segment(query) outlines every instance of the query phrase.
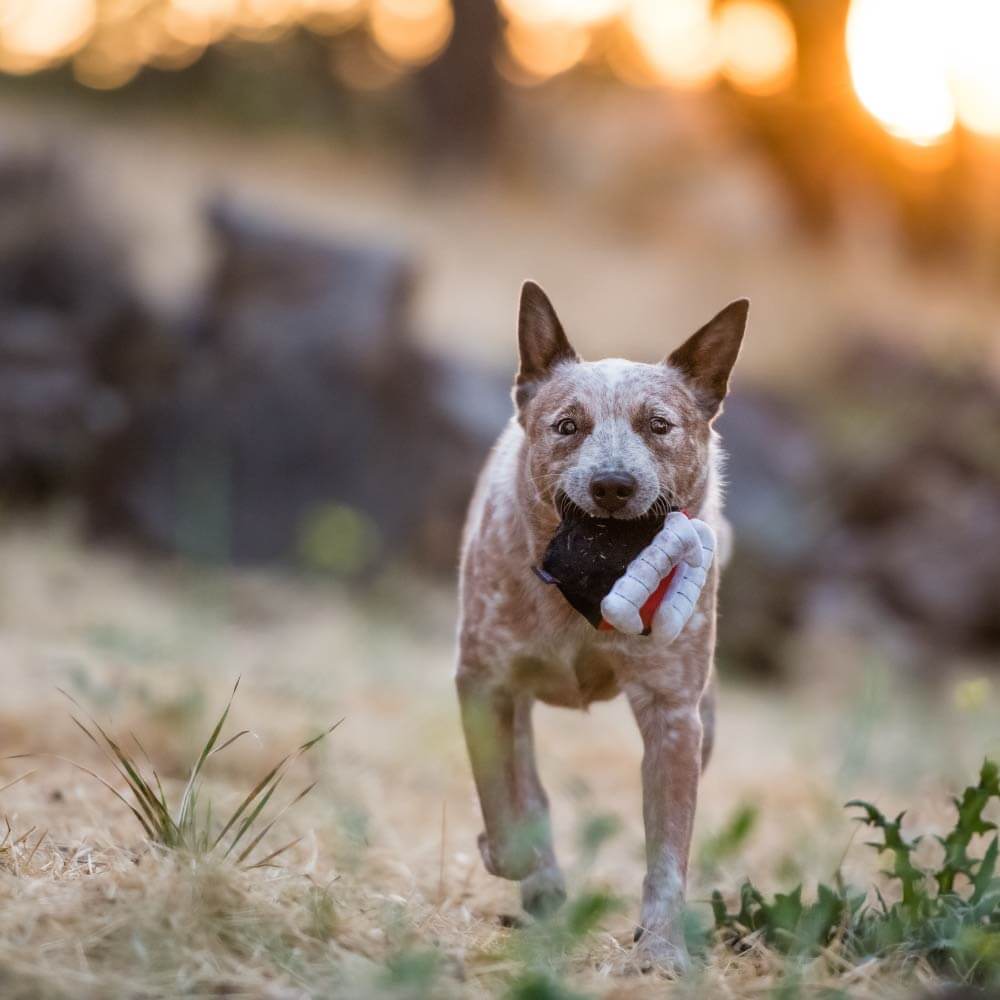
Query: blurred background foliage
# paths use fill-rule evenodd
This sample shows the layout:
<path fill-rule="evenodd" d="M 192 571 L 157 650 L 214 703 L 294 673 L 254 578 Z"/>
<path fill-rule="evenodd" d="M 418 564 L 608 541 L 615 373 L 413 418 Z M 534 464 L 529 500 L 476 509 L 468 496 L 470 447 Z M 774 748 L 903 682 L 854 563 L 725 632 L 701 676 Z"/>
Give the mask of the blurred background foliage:
<path fill-rule="evenodd" d="M 891 659 L 921 670 L 995 663 L 1000 644 L 1000 71 L 1000 5 L 989 0 L 137 0 L 0 0 L 0 487 L 12 508 L 70 503 L 94 539 L 125 539 L 164 552 L 223 562 L 283 564 L 370 584 L 389 570 L 452 573 L 464 506 L 481 458 L 507 415 L 517 283 L 530 274 L 548 287 L 583 352 L 655 358 L 737 293 L 754 298 L 750 341 L 721 429 L 732 453 L 730 510 L 740 541 L 724 599 L 722 659 L 727 668 L 774 675 L 821 670 L 835 645 L 839 662 Z"/>

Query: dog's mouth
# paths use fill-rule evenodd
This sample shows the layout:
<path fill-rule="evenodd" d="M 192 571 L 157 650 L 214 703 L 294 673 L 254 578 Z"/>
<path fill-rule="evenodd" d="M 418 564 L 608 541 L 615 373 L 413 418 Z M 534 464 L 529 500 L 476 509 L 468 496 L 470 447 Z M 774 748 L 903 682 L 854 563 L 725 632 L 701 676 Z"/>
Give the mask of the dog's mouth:
<path fill-rule="evenodd" d="M 566 492 L 561 489 L 556 492 L 553 502 L 555 509 L 561 520 L 580 520 L 588 518 L 595 520 L 617 520 L 640 521 L 648 519 L 662 519 L 669 513 L 682 509 L 679 505 L 672 503 L 672 498 L 662 493 L 642 512 L 629 518 L 616 514 L 610 514 L 605 517 L 593 514 L 580 506 L 571 499 Z"/>

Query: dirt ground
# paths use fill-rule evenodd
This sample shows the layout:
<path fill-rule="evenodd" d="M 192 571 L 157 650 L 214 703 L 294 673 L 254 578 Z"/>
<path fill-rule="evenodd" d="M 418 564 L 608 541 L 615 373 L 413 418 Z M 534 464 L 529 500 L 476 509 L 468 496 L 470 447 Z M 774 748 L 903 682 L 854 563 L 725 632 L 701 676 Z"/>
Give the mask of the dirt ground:
<path fill-rule="evenodd" d="M 0 753 L 58 753 L 111 775 L 70 720 L 63 687 L 120 736 L 136 732 L 175 796 L 237 676 L 243 679 L 230 725 L 256 734 L 210 762 L 210 795 L 219 808 L 234 804 L 278 756 L 331 721 L 345 721 L 295 778 L 320 782 L 312 794 L 281 820 L 254 858 L 300 835 L 304 839 L 273 867 L 242 872 L 231 866 L 161 856 L 146 845 L 134 819 L 99 783 L 57 760 L 3 760 L 0 784 L 34 768 L 32 776 L 0 793 L 0 814 L 10 830 L 0 850 L 0 983 L 8 996 L 312 995 L 491 996 L 502 992 L 517 963 L 518 931 L 503 928 L 501 917 L 517 913 L 515 888 L 485 874 L 474 847 L 480 824 L 451 690 L 453 594 L 400 576 L 359 597 L 333 584 L 257 573 L 224 574 L 87 549 L 75 540 L 67 519 L 5 522 L 0 530 Z M 999 753 L 995 696 L 984 685 L 951 679 L 929 691 L 916 691 L 904 679 L 829 656 L 823 670 L 840 670 L 792 690 L 753 689 L 724 676 L 717 752 L 703 783 L 696 836 L 693 902 L 718 885 L 731 897 L 744 874 L 770 889 L 828 876 L 842 860 L 849 879 L 865 880 L 873 869 L 841 804 L 853 795 L 868 797 L 887 810 L 909 804 L 913 832 L 938 831 L 948 816 L 946 793 L 964 784 L 986 752 Z M 573 953 L 568 972 L 575 986 L 606 996 L 759 995 L 771 988 L 779 967 L 765 954 L 737 959 L 721 951 L 686 985 L 625 974 L 642 872 L 637 735 L 624 703 L 614 702 L 581 714 L 543 709 L 536 714 L 541 768 L 553 801 L 558 847 L 570 873 L 571 895 L 594 885 L 621 897 L 625 907 Z M 809 975 L 860 996 L 904 995 L 871 967 L 835 974 L 815 963 Z M 706 846 L 744 803 L 760 811 L 757 826 L 735 852 L 710 864 Z M 582 865 L 579 830 L 595 816 L 614 816 L 621 826 L 592 864 Z M 430 949 L 445 957 L 430 993 L 407 981 L 407 961 Z"/>

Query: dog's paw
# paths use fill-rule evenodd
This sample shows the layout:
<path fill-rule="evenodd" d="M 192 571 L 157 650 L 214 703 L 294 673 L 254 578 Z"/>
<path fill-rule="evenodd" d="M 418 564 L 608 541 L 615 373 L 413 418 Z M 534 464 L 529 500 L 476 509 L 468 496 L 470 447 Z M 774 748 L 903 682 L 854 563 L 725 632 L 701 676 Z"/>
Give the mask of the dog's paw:
<path fill-rule="evenodd" d="M 676 978 L 686 975 L 691 966 L 691 960 L 682 936 L 676 939 L 674 935 L 659 933 L 641 928 L 636 928 L 635 943 L 630 957 L 632 969 L 642 973 L 660 973 Z"/>
<path fill-rule="evenodd" d="M 558 868 L 548 867 L 538 870 L 521 882 L 521 899 L 524 910 L 535 918 L 543 919 L 551 915 L 562 906 L 566 899 L 566 892 L 564 878 Z"/>

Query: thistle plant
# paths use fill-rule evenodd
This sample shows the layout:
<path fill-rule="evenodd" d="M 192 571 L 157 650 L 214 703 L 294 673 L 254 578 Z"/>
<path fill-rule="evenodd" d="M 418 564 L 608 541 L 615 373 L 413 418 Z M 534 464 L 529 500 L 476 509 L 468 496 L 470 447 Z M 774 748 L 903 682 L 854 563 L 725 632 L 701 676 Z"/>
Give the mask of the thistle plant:
<path fill-rule="evenodd" d="M 867 845 L 891 861 L 882 874 L 898 887 L 898 900 L 890 905 L 877 885 L 870 893 L 849 888 L 837 872 L 832 885 L 818 884 L 815 901 L 808 903 L 802 899 L 802 887 L 768 898 L 748 880 L 739 889 L 739 907 L 731 913 L 718 890 L 711 897 L 716 930 L 722 938 L 738 948 L 747 946 L 752 936 L 763 939 L 773 948 L 791 954 L 810 955 L 838 943 L 849 960 L 895 957 L 903 961 L 922 959 L 941 972 L 972 982 L 1000 983 L 1000 877 L 996 874 L 999 849 L 997 827 L 983 815 L 991 800 L 1000 800 L 1000 770 L 994 761 L 985 760 L 977 782 L 952 801 L 957 811 L 953 827 L 943 836 L 935 836 L 944 853 L 938 866 L 921 866 L 914 855 L 923 837 L 907 838 L 902 829 L 905 812 L 890 819 L 871 803 L 854 799 L 845 806 L 861 810 L 856 818 L 879 835 Z M 970 851 L 976 837 L 988 837 L 981 855 Z"/>

